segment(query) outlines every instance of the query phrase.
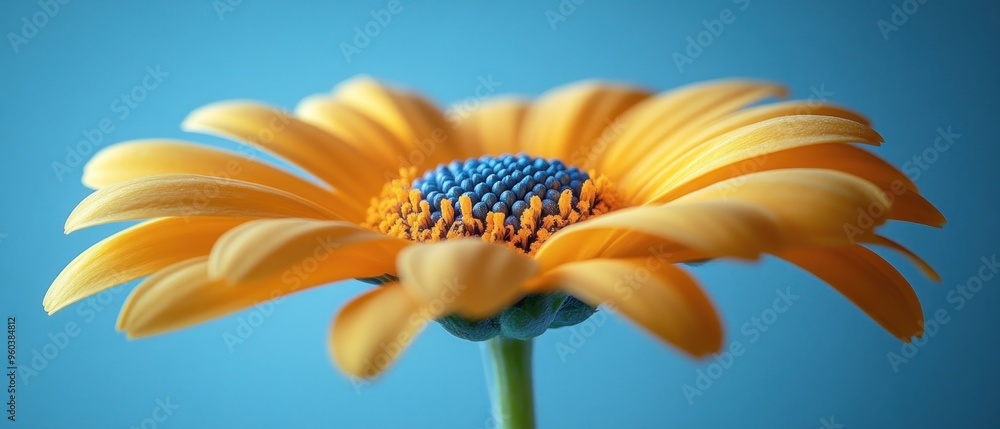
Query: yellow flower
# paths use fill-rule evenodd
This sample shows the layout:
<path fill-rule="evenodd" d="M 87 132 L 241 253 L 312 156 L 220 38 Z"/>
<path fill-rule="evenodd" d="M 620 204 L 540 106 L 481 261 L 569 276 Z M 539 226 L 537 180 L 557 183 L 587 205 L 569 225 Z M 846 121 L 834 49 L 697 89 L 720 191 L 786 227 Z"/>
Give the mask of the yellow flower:
<path fill-rule="evenodd" d="M 723 258 L 754 260 L 767 253 L 792 262 L 829 283 L 895 336 L 906 341 L 922 332 L 922 308 L 907 281 L 887 262 L 865 247 L 878 244 L 902 252 L 935 279 L 933 270 L 911 252 L 874 231 L 890 219 L 941 227 L 945 219 L 900 171 L 853 143 L 877 145 L 883 140 L 860 115 L 836 106 L 795 101 L 753 105 L 769 97 L 784 97 L 784 88 L 770 83 L 734 80 L 697 84 L 654 95 L 635 87 L 595 82 L 577 83 L 549 91 L 533 103 L 510 97 L 490 100 L 471 110 L 456 109 L 448 118 L 419 95 L 358 77 L 323 95 L 304 99 L 293 115 L 252 102 L 224 102 L 197 109 L 182 124 L 186 130 L 231 137 L 294 163 L 320 180 L 308 180 L 242 154 L 177 141 L 147 140 L 122 143 L 103 150 L 87 164 L 82 182 L 96 190 L 68 216 L 66 232 L 109 222 L 148 219 L 89 248 L 66 267 L 45 295 L 44 307 L 50 313 L 114 285 L 149 275 L 130 295 L 119 317 L 119 329 L 136 338 L 182 328 L 299 290 L 355 277 L 382 283 L 347 304 L 333 323 L 331 343 L 333 359 L 351 376 L 372 377 L 386 368 L 429 320 L 451 320 L 469 324 L 487 337 L 505 333 L 492 322 L 505 311 L 537 297 L 560 296 L 557 307 L 534 313 L 518 306 L 525 337 L 584 320 L 592 308 L 604 303 L 659 338 L 696 357 L 716 352 L 722 345 L 722 328 L 710 300 L 680 264 Z M 577 299 L 589 305 L 570 315 L 556 314 Z"/>

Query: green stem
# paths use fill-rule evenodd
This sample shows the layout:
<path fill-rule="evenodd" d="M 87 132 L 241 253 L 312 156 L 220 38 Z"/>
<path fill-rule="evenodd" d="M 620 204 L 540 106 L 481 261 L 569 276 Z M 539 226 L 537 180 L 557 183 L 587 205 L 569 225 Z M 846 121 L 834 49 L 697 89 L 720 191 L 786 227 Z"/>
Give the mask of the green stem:
<path fill-rule="evenodd" d="M 493 416 L 497 421 L 499 429 L 535 429 L 533 389 L 532 384 L 532 340 L 519 340 L 496 337 L 483 344 L 484 358 L 488 373 L 492 372 L 492 383 Z"/>

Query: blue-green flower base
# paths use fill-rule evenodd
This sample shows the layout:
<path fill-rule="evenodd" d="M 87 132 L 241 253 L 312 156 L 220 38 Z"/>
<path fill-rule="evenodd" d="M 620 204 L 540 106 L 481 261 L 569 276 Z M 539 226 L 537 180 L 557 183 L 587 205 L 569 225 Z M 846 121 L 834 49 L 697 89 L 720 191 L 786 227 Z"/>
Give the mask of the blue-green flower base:
<path fill-rule="evenodd" d="M 470 321 L 456 315 L 447 316 L 437 320 L 446 331 L 459 338 L 476 342 L 485 341 L 498 336 L 510 339 L 525 340 L 539 336 L 549 329 L 570 326 L 581 323 L 594 314 L 596 310 L 580 300 L 561 292 L 528 295 L 496 315 L 482 320 Z M 387 275 L 373 278 L 358 279 L 363 282 L 380 285 L 397 278 Z"/>

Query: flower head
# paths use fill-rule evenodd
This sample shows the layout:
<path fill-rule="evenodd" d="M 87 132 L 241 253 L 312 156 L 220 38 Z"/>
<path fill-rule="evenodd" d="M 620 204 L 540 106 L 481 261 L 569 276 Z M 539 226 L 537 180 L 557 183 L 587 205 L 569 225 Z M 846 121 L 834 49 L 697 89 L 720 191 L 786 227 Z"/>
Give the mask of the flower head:
<path fill-rule="evenodd" d="M 584 82 L 555 89 L 533 102 L 512 98 L 492 99 L 462 118 L 445 118 L 435 106 L 415 94 L 360 77 L 339 86 L 332 94 L 308 98 L 291 114 L 251 102 L 228 102 L 202 107 L 184 121 L 185 129 L 233 138 L 297 164 L 319 181 L 300 177 L 246 155 L 178 141 L 146 140 L 121 143 L 101 151 L 86 167 L 83 182 L 96 190 L 68 216 L 66 231 L 117 221 L 146 220 L 90 247 L 66 267 L 47 292 L 43 305 L 50 313 L 109 287 L 146 276 L 122 308 L 118 327 L 134 338 L 186 327 L 306 288 L 356 277 L 378 285 L 346 305 L 333 322 L 331 343 L 334 360 L 351 375 L 371 378 L 389 366 L 427 322 L 435 320 L 456 336 L 477 341 L 494 337 L 531 338 L 551 328 L 580 323 L 605 304 L 657 337 L 696 357 L 719 351 L 723 332 L 711 301 L 681 265 L 723 258 L 755 260 L 768 253 L 792 262 L 829 283 L 892 334 L 906 341 L 922 332 L 922 311 L 906 279 L 867 246 L 878 245 L 901 251 L 934 279 L 934 271 L 912 252 L 875 232 L 890 219 L 940 227 L 945 220 L 902 172 L 852 143 L 877 145 L 883 140 L 860 115 L 833 105 L 791 101 L 750 106 L 766 98 L 784 96 L 781 86 L 753 81 L 721 81 L 693 85 L 655 95 L 624 85 Z"/>
<path fill-rule="evenodd" d="M 486 156 L 443 164 L 427 172 L 420 178 L 412 179 L 413 167 L 400 172 L 401 178 L 387 184 L 381 197 L 369 210 L 365 226 L 388 235 L 419 242 L 433 242 L 466 237 L 480 237 L 483 241 L 506 244 L 512 250 L 532 254 L 554 233 L 565 226 L 603 214 L 617 208 L 619 199 L 606 178 L 602 176 L 591 179 L 590 175 L 558 160 L 548 160 L 520 154 L 516 155 Z"/>

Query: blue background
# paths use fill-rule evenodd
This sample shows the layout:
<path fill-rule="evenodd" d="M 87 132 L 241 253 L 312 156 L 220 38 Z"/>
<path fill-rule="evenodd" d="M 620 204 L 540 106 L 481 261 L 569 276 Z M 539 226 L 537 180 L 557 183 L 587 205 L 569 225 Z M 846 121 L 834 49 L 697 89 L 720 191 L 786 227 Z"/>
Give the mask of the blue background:
<path fill-rule="evenodd" d="M 443 105 L 470 97 L 482 76 L 502 82 L 498 92 L 532 94 L 581 78 L 621 79 L 661 90 L 704 79 L 739 76 L 764 78 L 788 83 L 795 98 L 809 98 L 814 89 L 825 91 L 829 100 L 865 112 L 888 141 L 877 153 L 899 166 L 932 147 L 940 126 L 961 136 L 916 178 L 925 195 L 945 213 L 951 223 L 942 231 L 911 225 L 890 226 L 889 234 L 927 258 L 943 274 L 943 284 L 931 283 L 899 258 L 889 257 L 913 283 L 928 317 L 943 309 L 949 319 L 907 362 L 892 366 L 886 354 L 901 353 L 901 345 L 842 297 L 807 274 L 773 259 L 755 265 L 716 263 L 694 269 L 722 313 L 730 341 L 740 341 L 747 351 L 691 402 L 682 390 L 712 363 L 692 361 L 617 318 L 576 330 L 552 330 L 537 341 L 535 363 L 540 426 L 545 428 L 788 427 L 898 428 L 997 427 L 1000 348 L 997 281 L 990 281 L 960 309 L 946 297 L 998 251 L 996 212 L 1000 6 L 995 2 L 928 0 L 886 39 L 876 22 L 892 20 L 893 1 L 760 1 L 640 2 L 584 1 L 552 27 L 545 12 L 559 13 L 560 2 L 403 2 L 403 10 L 348 62 L 340 48 L 388 2 L 290 2 L 245 0 L 220 16 L 212 2 L 69 2 L 24 44 L 0 46 L 2 116 L 0 240 L 2 295 L 0 314 L 17 316 L 19 364 L 26 365 L 73 322 L 80 331 L 35 375 L 19 379 L 17 424 L 4 420 L 0 428 L 132 427 L 152 415 L 159 399 L 179 406 L 158 427 L 492 428 L 479 346 L 453 338 L 432 325 L 389 373 L 372 385 L 354 386 L 331 365 L 325 348 L 329 321 L 343 303 L 366 288 L 356 281 L 309 291 L 280 302 L 247 340 L 230 350 L 223 339 L 254 313 L 246 312 L 178 333 L 131 343 L 112 327 L 130 285 L 47 317 L 40 302 L 51 280 L 79 252 L 122 226 L 102 226 L 63 236 L 64 218 L 89 191 L 80 184 L 80 165 L 59 177 L 50 166 L 106 117 L 115 125 L 100 145 L 142 137 L 180 137 L 233 149 L 235 142 L 182 133 L 177 125 L 192 108 L 217 100 L 248 97 L 291 108 L 300 99 L 362 72 L 419 89 Z M 142 81 L 147 66 L 158 66 L 170 75 L 122 120 L 111 104 Z M 770 308 L 779 288 L 802 296 L 753 343 L 740 327 Z M 673 57 L 727 8 L 736 18 L 681 70 Z M 41 7 L 34 1 L 4 1 L 0 7 L 0 31 L 17 33 Z M 580 346 L 561 356 L 559 344 Z"/>

